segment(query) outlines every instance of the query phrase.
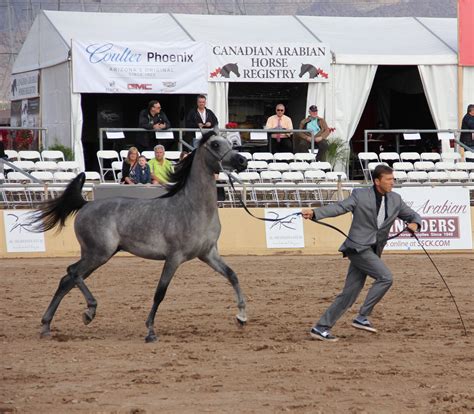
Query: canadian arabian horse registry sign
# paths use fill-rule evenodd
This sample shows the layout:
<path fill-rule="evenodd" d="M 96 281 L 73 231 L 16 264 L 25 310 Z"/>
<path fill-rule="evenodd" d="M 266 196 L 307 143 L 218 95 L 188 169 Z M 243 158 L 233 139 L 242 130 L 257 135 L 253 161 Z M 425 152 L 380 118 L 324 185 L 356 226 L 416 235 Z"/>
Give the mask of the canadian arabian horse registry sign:
<path fill-rule="evenodd" d="M 330 78 L 330 71 L 331 55 L 329 47 L 324 43 L 290 44 L 209 44 L 209 66 L 208 81 L 244 82 L 328 82 Z"/>
<path fill-rule="evenodd" d="M 206 55 L 206 45 L 201 42 L 133 42 L 119 41 L 113 42 L 72 40 L 73 91 L 77 93 L 163 93 L 205 93 L 208 88 L 206 73 L 207 66 Z"/>
<path fill-rule="evenodd" d="M 23 210 L 17 209 L 15 210 L 4 210 L 3 213 L 4 217 L 6 248 L 7 252 L 46 252 L 44 233 L 31 232 L 29 229 L 31 220 L 31 216 L 32 210 Z"/>
<path fill-rule="evenodd" d="M 417 235 L 424 247 L 429 250 L 445 250 L 472 249 L 471 211 L 470 206 L 469 189 L 464 187 L 420 187 L 414 188 L 407 187 L 394 190 L 401 195 L 404 201 L 422 217 L 422 227 Z M 422 250 L 417 241 L 405 232 L 398 237 L 388 241 L 385 250 Z M 394 235 L 403 229 L 405 225 L 401 220 L 396 220 L 391 229 L 390 236 Z"/>

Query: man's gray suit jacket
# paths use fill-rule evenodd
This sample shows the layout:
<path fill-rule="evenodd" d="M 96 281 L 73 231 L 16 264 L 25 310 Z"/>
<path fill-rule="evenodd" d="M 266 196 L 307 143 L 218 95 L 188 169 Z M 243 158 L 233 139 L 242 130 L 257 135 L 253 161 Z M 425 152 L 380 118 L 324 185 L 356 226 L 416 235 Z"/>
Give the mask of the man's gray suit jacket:
<path fill-rule="evenodd" d="M 380 229 L 377 225 L 377 211 L 375 191 L 373 187 L 370 188 L 364 188 L 354 189 L 349 197 L 342 201 L 326 206 L 314 209 L 314 213 L 313 220 L 319 220 L 330 217 L 335 217 L 351 211 L 353 215 L 352 222 L 348 236 L 354 241 L 346 239 L 339 249 L 344 254 L 350 251 L 360 252 L 373 247 L 375 248 L 375 253 L 380 256 L 388 238 L 390 228 L 397 217 L 406 222 L 410 223 L 415 222 L 421 228 L 421 217 L 413 210 L 405 204 L 400 195 L 394 192 L 385 193 L 385 199 L 387 216 Z"/>

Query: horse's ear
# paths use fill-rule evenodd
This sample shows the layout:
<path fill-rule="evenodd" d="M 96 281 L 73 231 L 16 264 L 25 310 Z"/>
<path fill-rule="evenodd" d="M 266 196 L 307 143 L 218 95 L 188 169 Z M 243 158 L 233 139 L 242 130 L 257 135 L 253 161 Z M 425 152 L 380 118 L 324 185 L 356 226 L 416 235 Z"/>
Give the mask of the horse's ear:
<path fill-rule="evenodd" d="M 219 135 L 220 131 L 218 125 L 219 124 L 216 124 L 213 129 L 213 131 L 215 135 Z"/>

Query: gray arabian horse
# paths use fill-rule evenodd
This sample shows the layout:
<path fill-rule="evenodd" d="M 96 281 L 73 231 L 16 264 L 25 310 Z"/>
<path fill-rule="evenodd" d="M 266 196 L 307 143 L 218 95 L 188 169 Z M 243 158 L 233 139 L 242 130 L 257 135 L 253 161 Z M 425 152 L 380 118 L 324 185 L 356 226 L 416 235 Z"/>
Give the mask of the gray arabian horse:
<path fill-rule="evenodd" d="M 243 326 L 247 321 L 245 300 L 236 274 L 223 260 L 218 253 L 217 244 L 221 228 L 217 207 L 216 185 L 214 175 L 223 168 L 241 171 L 246 168 L 247 160 L 231 147 L 230 143 L 215 130 L 204 134 L 199 147 L 178 164 L 175 172 L 171 176 L 167 194 L 153 199 L 139 199 L 119 197 L 88 202 L 82 197 L 81 191 L 85 178 L 83 173 L 79 174 L 67 187 L 61 196 L 46 203 L 34 214 L 32 224 L 36 231 L 47 231 L 59 225 L 59 230 L 63 227 L 68 216 L 78 213 L 74 224 L 75 233 L 81 247 L 81 259 L 67 268 L 67 273 L 61 280 L 48 308 L 42 318 L 41 337 L 51 337 L 50 324 L 63 297 L 74 287 L 78 287 L 87 301 L 87 308 L 83 315 L 83 322 L 88 325 L 95 317 L 97 302 L 85 283 L 86 278 L 118 252 L 122 250 L 147 259 L 165 260 L 150 312 L 146 321 L 147 332 L 146 343 L 158 340 L 153 326 L 157 310 L 165 295 L 170 282 L 179 265 L 196 257 L 224 276 L 231 284 L 236 294 L 238 309 L 237 321 Z"/>

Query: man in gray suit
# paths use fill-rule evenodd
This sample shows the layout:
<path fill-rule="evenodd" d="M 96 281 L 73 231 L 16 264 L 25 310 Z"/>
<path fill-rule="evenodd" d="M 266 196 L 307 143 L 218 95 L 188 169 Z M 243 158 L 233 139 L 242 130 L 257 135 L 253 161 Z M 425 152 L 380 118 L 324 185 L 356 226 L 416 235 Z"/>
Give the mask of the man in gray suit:
<path fill-rule="evenodd" d="M 399 194 L 392 192 L 394 181 L 393 172 L 390 167 L 383 165 L 378 165 L 373 173 L 374 187 L 354 189 L 350 197 L 338 203 L 315 209 L 303 209 L 302 214 L 305 219 L 319 220 L 329 217 L 333 217 L 352 212 L 353 218 L 348 237 L 338 250 L 350 259 L 350 263 L 343 290 L 311 330 L 312 338 L 327 341 L 338 341 L 337 337 L 333 336 L 330 331 L 337 321 L 355 302 L 365 283 L 368 274 L 375 279 L 360 310 L 358 315 L 353 321 L 352 326 L 373 333 L 377 332 L 368 319 L 375 305 L 381 300 L 392 284 L 392 274 L 380 257 L 387 241 L 390 229 L 395 220 L 399 218 L 406 222 L 409 230 L 415 233 L 421 226 L 421 217 L 404 203 Z"/>

